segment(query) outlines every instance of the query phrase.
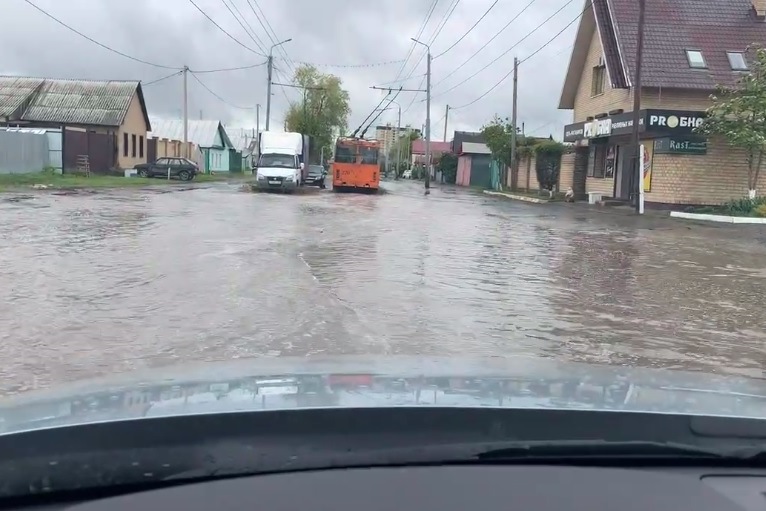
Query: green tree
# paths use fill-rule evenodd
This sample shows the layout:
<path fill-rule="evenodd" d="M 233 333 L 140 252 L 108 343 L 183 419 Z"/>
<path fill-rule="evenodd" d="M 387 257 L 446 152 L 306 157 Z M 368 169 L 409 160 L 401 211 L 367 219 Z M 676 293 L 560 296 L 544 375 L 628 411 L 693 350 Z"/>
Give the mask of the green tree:
<path fill-rule="evenodd" d="M 748 51 L 750 72 L 742 76 L 735 87 L 719 86 L 711 98 L 713 105 L 707 109 L 705 121 L 695 131 L 710 136 L 723 136 L 730 144 L 744 149 L 747 155 L 748 171 L 748 192 L 751 199 L 755 198 L 758 179 L 766 147 L 766 49 L 751 46 Z"/>
<path fill-rule="evenodd" d="M 410 158 L 412 141 L 419 139 L 420 137 L 419 133 L 411 130 L 412 129 L 408 126 L 401 129 L 402 133 L 398 138 L 391 146 L 389 150 L 389 161 L 396 162 L 398 155 L 401 155 L 402 160 L 398 166 L 398 177 L 400 177 L 404 171 L 410 167 L 409 158 Z M 409 129 L 412 131 L 404 131 Z"/>
<path fill-rule="evenodd" d="M 492 121 L 483 127 L 481 131 L 484 138 L 485 143 L 489 149 L 494 159 L 501 163 L 505 169 L 509 167 L 513 169 L 512 181 L 514 190 L 518 179 L 518 172 L 519 162 L 532 155 L 532 151 L 534 147 L 541 139 L 533 137 L 526 137 L 518 132 L 517 128 L 516 146 L 517 148 L 515 165 L 512 165 L 511 156 L 511 137 L 513 130 L 512 125 L 508 118 L 502 119 L 496 115 Z M 502 184 L 506 182 L 505 176 L 500 176 Z"/>
<path fill-rule="evenodd" d="M 334 140 L 337 135 L 346 131 L 348 119 L 350 113 L 349 98 L 349 93 L 342 88 L 342 82 L 340 78 L 331 74 L 322 74 L 313 65 L 301 65 L 296 70 L 292 82 L 302 88 L 302 96 L 300 100 L 291 103 L 285 118 L 285 130 L 311 135 L 313 139 L 310 159 L 315 162 L 319 160 L 321 149 L 324 148 L 325 158 L 331 154 L 334 144 Z"/>
<path fill-rule="evenodd" d="M 444 182 L 455 185 L 458 162 L 457 156 L 451 153 L 445 153 L 441 155 L 437 168 L 442 174 L 444 178 Z"/>
<path fill-rule="evenodd" d="M 561 166 L 561 158 L 566 149 L 565 145 L 553 140 L 544 140 L 535 145 L 533 149 L 535 156 L 535 167 L 537 179 L 541 189 L 547 190 L 552 198 L 554 188 L 558 183 Z"/>

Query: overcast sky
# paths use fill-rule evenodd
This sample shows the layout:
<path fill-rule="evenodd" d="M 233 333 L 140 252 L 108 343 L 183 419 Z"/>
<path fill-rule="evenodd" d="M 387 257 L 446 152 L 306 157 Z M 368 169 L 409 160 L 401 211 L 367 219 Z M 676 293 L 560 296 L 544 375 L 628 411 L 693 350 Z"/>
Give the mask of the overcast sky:
<path fill-rule="evenodd" d="M 368 88 L 374 85 L 423 89 L 426 67 L 423 47 L 417 47 L 403 64 L 413 45 L 410 38 L 418 35 L 434 0 L 192 0 L 232 37 L 227 36 L 187 0 L 29 0 L 42 9 L 96 41 L 130 56 L 171 69 L 140 63 L 103 49 L 50 19 L 23 0 L 0 0 L 4 23 L 0 36 L 0 74 L 97 79 L 138 79 L 148 84 L 144 88 L 150 115 L 180 118 L 182 106 L 182 77 L 178 75 L 148 85 L 185 65 L 196 71 L 256 65 L 266 60 L 255 52 L 267 53 L 274 42 L 289 38 L 293 40 L 275 51 L 276 82 L 289 81 L 294 67 L 302 62 L 316 63 L 321 71 L 339 76 L 351 97 L 351 128 L 360 123 L 383 97 L 381 92 Z M 432 46 L 432 139 L 442 140 L 445 106 L 450 105 L 448 140 L 454 130 L 477 130 L 495 114 L 510 116 L 512 101 L 512 80 L 510 75 L 493 90 L 471 105 L 512 70 L 514 55 L 523 60 L 546 43 L 577 17 L 583 8 L 582 0 L 498 0 L 487 16 L 464 39 L 443 55 L 482 15 L 496 0 L 457 0 L 437 0 L 435 9 L 419 38 Z M 528 134 L 561 136 L 563 125 L 571 121 L 571 111 L 556 110 L 576 31 L 576 21 L 542 50 L 519 67 L 519 122 L 525 123 Z M 255 104 L 261 104 L 261 126 L 265 117 L 266 89 L 266 65 L 243 70 L 195 74 L 213 93 L 189 76 L 189 106 L 191 118 L 219 119 L 232 126 L 255 127 Z M 402 107 L 402 123 L 420 127 L 426 120 L 424 93 L 402 92 L 397 99 Z M 272 106 L 272 125 L 281 126 L 289 99 L 297 100 L 297 90 L 274 86 Z M 396 107 L 383 113 L 376 124 L 396 123 Z M 482 50 L 483 46 L 518 14 L 518 18 Z M 562 7 L 561 11 L 539 28 L 535 28 Z"/>

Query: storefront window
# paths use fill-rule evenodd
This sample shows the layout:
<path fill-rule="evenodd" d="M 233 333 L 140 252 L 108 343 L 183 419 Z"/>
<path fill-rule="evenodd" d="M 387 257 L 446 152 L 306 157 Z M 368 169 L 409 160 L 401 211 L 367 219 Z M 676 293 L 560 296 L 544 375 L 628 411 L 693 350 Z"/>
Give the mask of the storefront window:
<path fill-rule="evenodd" d="M 605 178 L 605 171 L 607 160 L 607 151 L 609 146 L 605 144 L 594 144 L 590 146 L 589 161 L 587 175 L 588 177 L 601 178 Z"/>

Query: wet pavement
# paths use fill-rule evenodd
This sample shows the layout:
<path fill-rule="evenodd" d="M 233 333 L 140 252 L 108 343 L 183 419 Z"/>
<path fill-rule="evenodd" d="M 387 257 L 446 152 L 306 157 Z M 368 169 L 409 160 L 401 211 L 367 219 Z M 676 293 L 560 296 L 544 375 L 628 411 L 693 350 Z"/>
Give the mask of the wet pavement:
<path fill-rule="evenodd" d="M 192 190 L 113 191 L 65 196 L 42 193 L 26 196 L 0 195 L 0 347 L 0 393 L 12 393 L 90 377 L 187 362 L 290 355 L 373 354 L 505 356 L 524 355 L 607 364 L 686 369 L 761 377 L 765 344 L 766 236 L 760 227 L 705 226 L 668 219 L 603 213 L 586 207 L 561 204 L 544 206 L 508 201 L 445 186 L 424 197 L 417 182 L 385 183 L 388 192 L 378 196 L 323 193 L 300 196 L 242 193 L 236 186 L 223 184 Z"/>

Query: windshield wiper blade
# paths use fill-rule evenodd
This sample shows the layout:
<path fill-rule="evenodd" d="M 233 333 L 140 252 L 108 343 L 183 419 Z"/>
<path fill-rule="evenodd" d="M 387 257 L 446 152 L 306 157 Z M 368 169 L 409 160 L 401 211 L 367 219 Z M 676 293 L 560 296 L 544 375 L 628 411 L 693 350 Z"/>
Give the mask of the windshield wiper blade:
<path fill-rule="evenodd" d="M 483 461 L 536 458 L 558 459 L 585 458 L 705 458 L 746 458 L 738 451 L 733 451 L 709 448 L 672 442 L 634 441 L 612 441 L 588 440 L 586 441 L 568 441 L 520 442 L 505 446 L 482 451 L 475 454 L 476 459 Z"/>

